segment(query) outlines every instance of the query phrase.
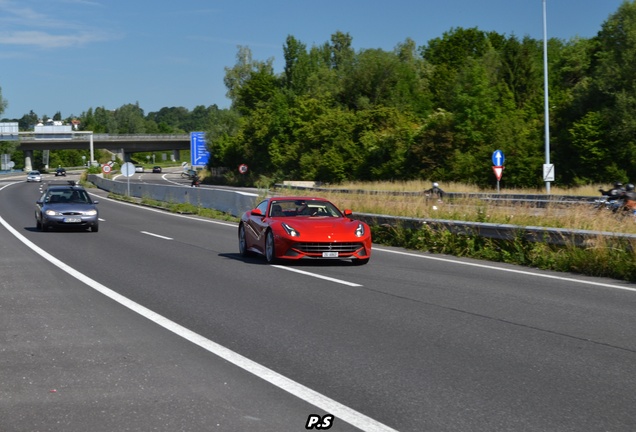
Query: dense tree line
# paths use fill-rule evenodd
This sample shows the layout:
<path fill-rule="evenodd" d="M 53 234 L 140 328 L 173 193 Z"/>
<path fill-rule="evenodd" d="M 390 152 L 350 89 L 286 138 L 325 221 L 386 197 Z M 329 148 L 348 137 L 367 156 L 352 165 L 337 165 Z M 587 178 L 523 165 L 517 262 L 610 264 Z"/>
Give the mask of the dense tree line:
<path fill-rule="evenodd" d="M 224 128 L 209 132 L 213 165 L 234 167 L 244 162 L 250 166 L 252 174 L 279 179 L 308 179 L 334 183 L 349 180 L 388 180 L 429 179 L 467 182 L 484 186 L 493 185 L 491 154 L 497 148 L 506 153 L 506 170 L 502 181 L 510 186 L 542 186 L 542 166 L 545 161 L 544 112 L 543 41 L 457 27 L 419 47 L 411 39 L 399 44 L 390 52 L 377 49 L 352 50 L 352 36 L 337 31 L 328 42 L 311 48 L 289 35 L 283 47 L 284 72 L 275 74 L 270 60 L 254 60 L 248 47 L 240 47 L 235 65 L 226 69 L 225 81 L 235 114 Z M 608 19 L 594 38 L 565 41 L 552 39 L 548 42 L 551 149 L 551 161 L 556 166 L 557 183 L 568 185 L 635 179 L 636 93 L 636 3 L 627 1 Z"/>
<path fill-rule="evenodd" d="M 275 74 L 272 59 L 254 60 L 249 47 L 239 47 L 234 67 L 227 67 L 224 80 L 232 106 L 228 109 L 200 106 L 191 111 L 184 108 L 166 108 L 145 115 L 139 104 L 127 104 L 116 110 L 91 109 L 79 116 L 83 129 L 103 133 L 186 133 L 199 129 L 207 132 L 211 168 L 229 167 L 237 178 L 235 167 L 244 163 L 250 167 L 246 180 L 313 180 L 334 183 L 350 180 L 399 180 L 422 179 L 465 182 L 487 187 L 495 183 L 490 155 L 499 148 L 507 155 L 502 183 L 510 187 L 538 187 L 543 184 L 542 166 L 545 161 L 543 41 L 482 31 L 476 28 L 454 28 L 420 46 L 408 38 L 391 51 L 372 49 L 353 50 L 351 35 L 336 31 L 326 43 L 309 47 L 290 34 L 283 45 L 284 70 Z M 593 38 L 551 39 L 548 44 L 548 76 L 550 103 L 550 158 L 555 167 L 557 185 L 636 180 L 636 0 L 624 2 Z M 32 112 L 18 120 L 21 127 L 31 126 L 38 117 Z M 0 93 L 0 114 L 3 107 Z"/>

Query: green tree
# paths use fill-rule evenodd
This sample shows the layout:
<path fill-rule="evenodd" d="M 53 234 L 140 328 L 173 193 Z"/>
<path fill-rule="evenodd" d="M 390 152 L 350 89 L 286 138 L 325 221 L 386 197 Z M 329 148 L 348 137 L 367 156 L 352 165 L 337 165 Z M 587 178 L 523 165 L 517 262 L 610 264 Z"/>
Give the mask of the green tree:
<path fill-rule="evenodd" d="M 140 108 L 138 102 L 137 103 L 124 105 L 114 112 L 114 117 L 117 127 L 116 133 L 121 134 L 142 134 L 146 132 L 144 113 L 143 109 Z"/>
<path fill-rule="evenodd" d="M 0 86 L 0 117 L 4 112 L 5 110 L 8 105 L 8 103 L 2 96 L 2 90 Z"/>
<path fill-rule="evenodd" d="M 284 87 L 296 94 L 301 94 L 307 91 L 307 81 L 310 74 L 310 58 L 305 45 L 291 35 L 287 37 L 283 50 L 285 60 L 284 75 Z"/>
<path fill-rule="evenodd" d="M 228 90 L 227 95 L 232 101 L 232 107 L 241 113 L 247 114 L 252 110 L 256 109 L 259 103 L 266 101 L 273 96 L 279 86 L 278 81 L 273 72 L 273 59 L 262 62 L 252 60 L 251 50 L 246 47 L 239 47 L 239 51 L 237 54 L 237 62 L 234 67 L 230 68 L 226 67 L 225 72 L 224 82 Z"/>

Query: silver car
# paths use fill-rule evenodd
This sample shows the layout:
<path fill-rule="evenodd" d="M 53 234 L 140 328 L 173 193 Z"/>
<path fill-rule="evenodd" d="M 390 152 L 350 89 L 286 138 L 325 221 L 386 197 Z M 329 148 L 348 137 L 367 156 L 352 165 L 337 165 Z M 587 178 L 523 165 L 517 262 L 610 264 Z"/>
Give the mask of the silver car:
<path fill-rule="evenodd" d="M 60 185 L 49 186 L 44 192 L 41 197 L 36 203 L 35 217 L 36 221 L 36 227 L 42 231 L 46 231 L 51 228 L 72 228 L 85 230 L 90 228 L 91 232 L 98 232 L 99 226 L 98 211 L 96 205 L 99 201 L 93 201 L 89 195 L 83 187 L 72 184 Z"/>
<path fill-rule="evenodd" d="M 30 171 L 27 175 L 27 182 L 41 182 L 42 180 L 41 174 L 39 171 L 35 170 L 36 171 Z"/>

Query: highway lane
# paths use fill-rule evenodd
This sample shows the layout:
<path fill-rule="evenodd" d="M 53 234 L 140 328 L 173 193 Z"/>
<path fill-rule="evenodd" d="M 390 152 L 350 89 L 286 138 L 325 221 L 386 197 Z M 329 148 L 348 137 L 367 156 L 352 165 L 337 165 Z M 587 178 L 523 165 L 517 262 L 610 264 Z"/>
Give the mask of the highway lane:
<path fill-rule="evenodd" d="M 631 430 L 636 423 L 633 412 L 635 389 L 635 295 L 633 285 L 590 278 L 575 279 L 606 285 L 594 285 L 569 280 L 560 275 L 499 265 L 494 269 L 487 264 L 378 247 L 367 267 L 315 263 L 287 266 L 268 266 L 258 259 L 243 260 L 237 255 L 236 230 L 232 225 L 170 215 L 102 199 L 100 210 L 104 222 L 99 233 L 40 233 L 33 231 L 31 185 L 14 185 L 0 192 L 0 215 L 37 244 L 129 298 L 186 327 L 339 402 L 398 430 Z"/>

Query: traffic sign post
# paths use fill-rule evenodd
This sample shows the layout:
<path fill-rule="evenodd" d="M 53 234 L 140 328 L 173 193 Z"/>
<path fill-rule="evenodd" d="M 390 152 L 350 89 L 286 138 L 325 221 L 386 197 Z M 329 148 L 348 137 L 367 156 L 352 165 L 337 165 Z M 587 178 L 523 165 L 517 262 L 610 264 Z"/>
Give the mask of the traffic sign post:
<path fill-rule="evenodd" d="M 503 152 L 499 149 L 494 151 L 492 155 L 493 171 L 495 174 L 497 181 L 497 193 L 501 192 L 500 191 L 500 181 L 502 177 L 504 166 L 505 157 Z"/>
<path fill-rule="evenodd" d="M 135 171 L 135 166 L 131 162 L 127 162 L 121 166 L 121 174 L 127 177 L 127 196 L 130 196 L 130 177 L 134 175 Z"/>

